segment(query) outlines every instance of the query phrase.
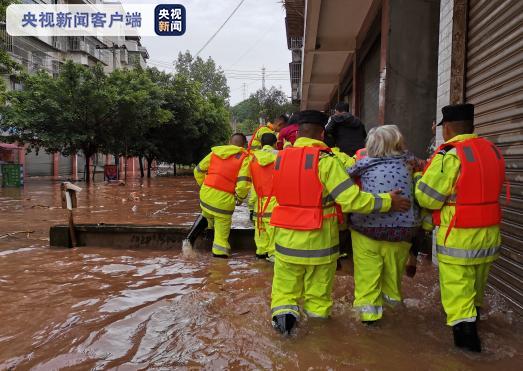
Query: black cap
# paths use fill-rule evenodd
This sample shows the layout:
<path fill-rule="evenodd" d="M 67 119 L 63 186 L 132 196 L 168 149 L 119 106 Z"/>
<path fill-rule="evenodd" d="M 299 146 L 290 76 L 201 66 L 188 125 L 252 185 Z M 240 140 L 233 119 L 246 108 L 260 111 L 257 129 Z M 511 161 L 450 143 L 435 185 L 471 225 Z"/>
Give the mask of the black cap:
<path fill-rule="evenodd" d="M 443 122 L 464 121 L 473 121 L 474 117 L 474 104 L 456 104 L 454 105 L 448 105 L 443 107 L 442 110 L 443 117 L 442 120 L 438 125 L 439 126 L 443 124 Z"/>
<path fill-rule="evenodd" d="M 299 112 L 295 112 L 297 113 L 293 113 L 289 119 L 288 123 L 291 124 L 295 124 L 299 123 Z"/>
<path fill-rule="evenodd" d="M 327 124 L 328 118 L 325 114 L 319 111 L 315 110 L 307 110 L 299 112 L 299 119 L 298 124 L 315 124 L 320 125 L 323 127 Z"/>

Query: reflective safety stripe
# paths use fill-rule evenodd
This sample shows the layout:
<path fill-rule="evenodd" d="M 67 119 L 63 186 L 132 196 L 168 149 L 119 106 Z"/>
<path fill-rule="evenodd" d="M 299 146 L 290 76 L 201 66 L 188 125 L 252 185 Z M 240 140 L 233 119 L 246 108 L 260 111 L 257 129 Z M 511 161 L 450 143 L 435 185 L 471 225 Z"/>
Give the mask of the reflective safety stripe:
<path fill-rule="evenodd" d="M 329 256 L 335 254 L 339 252 L 339 245 L 329 248 L 314 250 L 304 250 L 292 249 L 281 246 L 276 243 L 276 251 L 283 255 L 295 257 L 308 258 L 316 258 Z"/>
<path fill-rule="evenodd" d="M 373 212 L 377 212 L 380 211 L 383 205 L 383 199 L 379 196 L 374 196 L 375 198 Z"/>
<path fill-rule="evenodd" d="M 450 323 L 450 326 L 453 326 L 462 322 L 476 322 L 477 318 L 478 317 L 469 317 L 467 318 L 461 319 L 454 321 Z"/>
<path fill-rule="evenodd" d="M 382 306 L 365 305 L 361 306 L 355 307 L 359 312 L 364 313 L 368 313 L 377 315 L 382 314 L 383 308 L 382 310 Z"/>
<path fill-rule="evenodd" d="M 419 182 L 418 189 L 425 194 L 430 197 L 436 200 L 441 202 L 445 202 L 447 197 L 425 183 L 423 182 Z"/>
<path fill-rule="evenodd" d="M 272 217 L 272 213 L 264 213 L 260 215 L 262 216 L 260 217 L 264 218 L 268 218 Z M 256 212 L 254 212 L 253 215 L 254 217 L 258 217 L 259 214 Z"/>
<path fill-rule="evenodd" d="M 253 180 L 249 177 L 245 176 L 241 176 L 237 178 L 237 182 L 245 181 L 246 182 L 250 182 Z"/>
<path fill-rule="evenodd" d="M 309 317 L 314 318 L 319 318 L 324 319 L 328 318 L 328 316 L 324 316 L 311 312 L 307 310 L 304 310 L 305 314 Z"/>
<path fill-rule="evenodd" d="M 401 300 L 398 300 L 394 299 L 387 295 L 383 293 L 382 295 L 384 300 L 390 305 L 394 306 L 399 304 L 400 302 L 401 304 Z"/>
<path fill-rule="evenodd" d="M 313 164 L 314 156 L 313 154 L 306 154 L 305 165 L 305 167 L 304 167 L 306 170 L 311 169 L 313 168 Z"/>
<path fill-rule="evenodd" d="M 468 146 L 463 146 L 463 151 L 465 155 L 466 160 L 469 162 L 475 162 L 475 159 L 472 148 Z"/>
<path fill-rule="evenodd" d="M 204 171 L 201 169 L 199 165 L 197 167 L 196 165 L 196 170 L 201 173 L 205 173 L 207 171 Z"/>
<path fill-rule="evenodd" d="M 201 206 L 211 211 L 227 215 L 232 215 L 234 212 L 234 210 L 231 211 L 227 210 L 220 209 L 207 204 L 200 200 L 200 202 Z"/>
<path fill-rule="evenodd" d="M 219 251 L 223 252 L 227 254 L 230 254 L 231 250 L 230 248 L 224 247 L 219 245 L 215 243 L 214 242 L 212 248 Z"/>
<path fill-rule="evenodd" d="M 337 185 L 327 197 L 334 201 L 340 194 L 352 186 L 355 183 L 349 178 Z"/>
<path fill-rule="evenodd" d="M 459 258 L 474 259 L 478 258 L 482 258 L 494 256 L 500 252 L 500 246 L 490 247 L 492 248 L 476 249 L 470 250 L 468 249 L 454 248 L 437 245 L 436 247 L 437 253 L 448 256 Z"/>
<path fill-rule="evenodd" d="M 271 314 L 273 314 L 277 311 L 284 310 L 291 310 L 297 312 L 299 312 L 299 307 L 295 305 L 283 305 L 279 306 L 271 308 Z"/>
<path fill-rule="evenodd" d="M 457 198 L 457 194 L 452 194 L 447 197 L 446 202 L 450 202 L 455 203 Z"/>
<path fill-rule="evenodd" d="M 281 156 L 278 156 L 275 163 L 275 168 L 273 169 L 278 170 L 280 169 L 281 161 Z"/>

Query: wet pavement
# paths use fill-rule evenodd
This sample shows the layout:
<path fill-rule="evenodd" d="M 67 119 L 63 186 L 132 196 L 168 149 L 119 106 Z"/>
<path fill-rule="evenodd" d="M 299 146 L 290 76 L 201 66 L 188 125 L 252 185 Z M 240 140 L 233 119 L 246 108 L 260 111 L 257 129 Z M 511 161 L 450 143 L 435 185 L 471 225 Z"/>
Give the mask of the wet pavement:
<path fill-rule="evenodd" d="M 135 370 L 154 369 L 206 369 L 415 370 L 520 370 L 523 359 L 522 320 L 493 292 L 488 290 L 485 310 L 479 327 L 485 351 L 478 356 L 453 349 L 450 329 L 445 326 L 439 298 L 436 269 L 427 261 L 422 259 L 415 279 L 404 278 L 405 305 L 394 310 L 386 310 L 382 324 L 369 328 L 361 325 L 352 311 L 353 289 L 352 268 L 348 260 L 336 277 L 333 314 L 330 320 L 303 320 L 293 337 L 283 338 L 275 333 L 269 322 L 269 302 L 272 266 L 244 252 L 235 254 L 228 260 L 214 259 L 203 253 L 184 254 L 180 251 L 102 249 L 94 247 L 61 250 L 48 248 L 48 229 L 50 225 L 66 222 L 66 213 L 60 207 L 59 184 L 44 180 L 30 180 L 24 190 L 0 189 L 0 319 L 0 369 L 70 370 L 103 369 Z M 198 211 L 197 192 L 192 179 L 180 177 L 128 182 L 126 186 L 96 184 L 80 194 L 76 218 L 79 223 L 191 224 Z"/>

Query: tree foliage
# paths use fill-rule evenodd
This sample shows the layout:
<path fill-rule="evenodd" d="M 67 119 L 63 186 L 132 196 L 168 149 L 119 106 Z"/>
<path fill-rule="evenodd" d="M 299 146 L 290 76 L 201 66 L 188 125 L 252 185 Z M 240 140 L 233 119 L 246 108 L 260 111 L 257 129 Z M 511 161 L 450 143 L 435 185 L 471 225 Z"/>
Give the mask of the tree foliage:
<path fill-rule="evenodd" d="M 5 46 L 7 40 L 3 39 L 7 34 L 0 33 L 0 107 L 5 103 L 6 95 L 6 85 L 2 75 L 10 75 L 21 70 L 21 66 L 12 59 L 8 53 Z M 17 3 L 20 1 L 12 0 L 0 0 L 0 24 L 5 23 L 6 11 L 7 7 L 11 4 Z"/>
<path fill-rule="evenodd" d="M 199 57 L 194 58 L 188 50 L 184 53 L 179 53 L 178 58 L 175 62 L 176 73 L 184 76 L 190 80 L 199 83 L 200 85 L 202 95 L 209 97 L 216 97 L 221 98 L 224 102 L 228 102 L 230 95 L 230 90 L 228 86 L 224 71 L 219 67 L 216 64 L 213 59 L 209 57 L 206 61 Z"/>
<path fill-rule="evenodd" d="M 297 111 L 299 108 L 291 103 L 284 92 L 272 86 L 270 89 L 261 89 L 250 95 L 250 97 L 231 108 L 231 113 L 233 117 L 239 124 L 238 129 L 246 134 L 252 133 L 259 124 L 260 119 L 264 122 L 275 120 L 279 116 L 286 113 L 289 114 Z"/>
<path fill-rule="evenodd" d="M 24 90 L 7 93 L 8 104 L 2 109 L 0 128 L 9 132 L 8 140 L 27 144 L 30 151 L 43 149 L 48 152 L 59 152 L 65 155 L 82 152 L 86 160 L 86 178 L 89 179 L 89 158 L 97 153 L 144 157 L 148 160 L 149 168 L 153 160 L 184 164 L 194 163 L 214 145 L 225 142 L 230 133 L 228 108 L 222 96 L 214 92 L 203 93 L 202 84 L 183 73 L 173 75 L 154 69 L 117 70 L 108 75 L 104 74 L 102 66 L 88 67 L 70 62 L 65 63 L 58 77 L 54 78 L 45 72 L 24 76 Z"/>

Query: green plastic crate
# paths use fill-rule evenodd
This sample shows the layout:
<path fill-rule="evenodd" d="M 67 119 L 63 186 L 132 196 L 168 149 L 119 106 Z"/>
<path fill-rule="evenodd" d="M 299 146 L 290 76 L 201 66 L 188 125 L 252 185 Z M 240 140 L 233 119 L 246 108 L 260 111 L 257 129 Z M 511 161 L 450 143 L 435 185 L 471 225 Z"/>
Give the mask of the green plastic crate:
<path fill-rule="evenodd" d="M 19 164 L 1 164 L 2 182 L 2 187 L 23 187 L 23 165 Z"/>

